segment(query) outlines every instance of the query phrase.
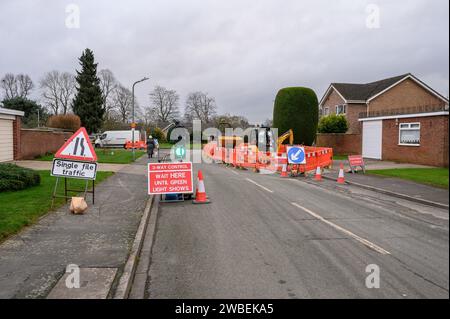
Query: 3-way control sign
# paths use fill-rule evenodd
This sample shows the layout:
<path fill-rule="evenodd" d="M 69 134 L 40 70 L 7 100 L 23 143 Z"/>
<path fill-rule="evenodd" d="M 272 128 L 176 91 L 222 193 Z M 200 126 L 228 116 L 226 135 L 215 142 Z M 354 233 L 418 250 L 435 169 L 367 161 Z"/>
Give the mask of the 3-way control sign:
<path fill-rule="evenodd" d="M 82 126 L 78 131 L 73 134 L 67 141 L 57 152 L 55 155 L 55 158 L 59 158 L 76 160 L 87 161 L 97 161 L 97 157 L 93 147 L 88 136 L 86 129 Z"/>
<path fill-rule="evenodd" d="M 148 163 L 148 194 L 165 194 L 188 193 L 193 193 L 193 183 L 192 162 L 182 162 L 178 163 Z"/>
<path fill-rule="evenodd" d="M 287 149 L 288 164 L 306 164 L 306 162 L 305 151 L 303 147 L 293 146 L 288 146 Z"/>

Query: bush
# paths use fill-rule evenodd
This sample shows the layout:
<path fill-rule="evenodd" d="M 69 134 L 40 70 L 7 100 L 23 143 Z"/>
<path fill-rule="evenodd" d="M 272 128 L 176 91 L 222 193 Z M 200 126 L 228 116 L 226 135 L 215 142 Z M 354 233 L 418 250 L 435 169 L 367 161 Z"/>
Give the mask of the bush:
<path fill-rule="evenodd" d="M 47 126 L 50 127 L 64 129 L 74 131 L 78 130 L 81 126 L 81 122 L 79 116 L 72 114 L 62 114 L 60 115 L 55 115 L 51 116 L 48 120 Z"/>
<path fill-rule="evenodd" d="M 316 137 L 318 122 L 318 100 L 314 91 L 308 88 L 300 87 L 292 87 L 290 88 L 284 88 L 279 91 L 276 96 L 273 114 L 273 127 L 278 129 L 279 136 L 290 129 L 292 129 L 294 133 L 294 144 L 312 145 Z"/>
<path fill-rule="evenodd" d="M 151 135 L 158 140 L 159 143 L 165 143 L 166 141 L 166 139 L 161 129 L 157 127 L 156 128 L 152 130 Z"/>
<path fill-rule="evenodd" d="M 48 117 L 47 111 L 39 104 L 35 101 L 26 98 L 20 97 L 16 97 L 11 99 L 6 99 L 2 101 L 4 108 L 12 109 L 22 111 L 24 112 L 24 117 L 22 118 L 22 122 L 24 126 L 32 127 L 36 127 L 38 123 L 37 124 L 38 111 L 40 118 L 40 123 Z"/>
<path fill-rule="evenodd" d="M 330 114 L 332 115 L 325 116 L 320 119 L 318 127 L 318 132 L 321 133 L 343 133 L 347 132 L 348 128 L 348 123 L 346 118 L 344 115 L 340 115 Z"/>
<path fill-rule="evenodd" d="M 30 169 L 20 167 L 16 165 L 12 164 L 0 164 L 0 192 L 13 191 L 21 190 L 30 187 L 40 184 L 40 175 L 36 172 Z"/>

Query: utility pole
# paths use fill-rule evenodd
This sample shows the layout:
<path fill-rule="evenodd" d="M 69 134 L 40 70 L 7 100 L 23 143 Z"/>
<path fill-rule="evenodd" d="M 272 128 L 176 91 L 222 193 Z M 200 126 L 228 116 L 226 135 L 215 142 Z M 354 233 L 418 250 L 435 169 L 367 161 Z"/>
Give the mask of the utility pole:
<path fill-rule="evenodd" d="M 135 132 L 135 127 L 136 125 L 135 120 L 134 103 L 134 91 L 135 85 L 141 82 L 148 80 L 150 78 L 145 77 L 133 83 L 132 88 L 132 157 L 133 163 L 135 160 L 135 138 L 134 140 Z"/>

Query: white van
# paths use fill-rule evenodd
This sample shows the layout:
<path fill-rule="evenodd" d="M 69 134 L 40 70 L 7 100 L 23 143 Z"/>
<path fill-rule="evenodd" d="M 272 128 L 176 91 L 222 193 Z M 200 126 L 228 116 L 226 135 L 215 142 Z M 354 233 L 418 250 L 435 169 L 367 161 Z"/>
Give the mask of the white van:
<path fill-rule="evenodd" d="M 116 131 L 106 131 L 101 134 L 95 141 L 95 147 L 125 147 L 126 141 L 132 141 L 132 130 L 118 130 Z M 134 132 L 134 141 L 140 141 L 140 131 L 136 130 Z"/>

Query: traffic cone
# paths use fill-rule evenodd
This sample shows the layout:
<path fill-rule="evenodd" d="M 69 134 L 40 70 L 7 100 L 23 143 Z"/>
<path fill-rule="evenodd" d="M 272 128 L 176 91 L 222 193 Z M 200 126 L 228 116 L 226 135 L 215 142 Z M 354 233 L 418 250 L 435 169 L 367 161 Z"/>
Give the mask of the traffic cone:
<path fill-rule="evenodd" d="M 196 192 L 195 198 L 193 201 L 194 204 L 203 204 L 210 203 L 210 202 L 207 197 L 205 187 L 201 170 L 198 171 L 198 176 Z"/>
<path fill-rule="evenodd" d="M 287 170 L 287 157 L 286 153 L 283 153 L 282 155 L 283 161 L 281 175 L 279 176 L 284 177 L 288 177 Z"/>
<path fill-rule="evenodd" d="M 342 162 L 340 165 L 339 175 L 338 176 L 337 183 L 341 184 L 345 184 L 344 173 L 344 168 Z"/>
<path fill-rule="evenodd" d="M 319 166 L 317 166 L 315 175 L 314 179 L 317 181 L 321 181 L 322 179 L 321 171 L 321 167 Z"/>

